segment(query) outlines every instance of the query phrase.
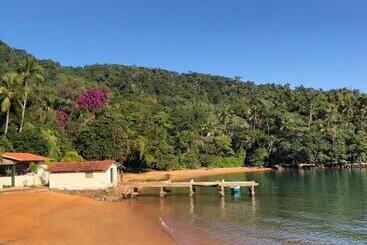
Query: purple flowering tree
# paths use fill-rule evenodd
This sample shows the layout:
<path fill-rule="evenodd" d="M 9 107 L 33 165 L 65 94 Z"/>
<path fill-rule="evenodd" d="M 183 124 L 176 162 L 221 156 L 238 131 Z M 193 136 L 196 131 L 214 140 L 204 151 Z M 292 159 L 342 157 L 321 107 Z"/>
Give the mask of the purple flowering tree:
<path fill-rule="evenodd" d="M 56 117 L 57 123 L 59 127 L 59 128 L 64 129 L 69 116 L 68 115 L 64 110 L 60 109 L 59 108 L 56 112 Z"/>
<path fill-rule="evenodd" d="M 75 99 L 75 103 L 77 107 L 86 110 L 94 111 L 94 112 L 99 110 L 104 107 L 108 100 L 109 93 L 109 89 L 92 88 L 88 88 L 81 92 Z"/>

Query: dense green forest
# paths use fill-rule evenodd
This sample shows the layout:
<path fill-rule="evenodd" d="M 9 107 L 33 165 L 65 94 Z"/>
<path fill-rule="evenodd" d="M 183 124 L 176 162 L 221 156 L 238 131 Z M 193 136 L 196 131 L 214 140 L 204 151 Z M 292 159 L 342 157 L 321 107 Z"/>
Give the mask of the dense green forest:
<path fill-rule="evenodd" d="M 23 51 L 11 48 L 6 43 L 0 42 L 1 113 L 0 118 L 1 136 L 0 151 L 25 151 L 45 155 L 57 160 L 104 159 L 115 159 L 131 169 L 168 169 L 247 165 L 256 166 L 263 165 L 308 163 L 341 164 L 366 161 L 367 155 L 367 95 L 358 91 L 343 89 L 327 91 L 301 87 L 293 89 L 289 86 L 272 84 L 258 85 L 238 79 L 195 73 L 182 74 L 163 70 L 120 65 L 90 65 L 82 67 L 66 67 L 50 60 L 39 60 Z"/>

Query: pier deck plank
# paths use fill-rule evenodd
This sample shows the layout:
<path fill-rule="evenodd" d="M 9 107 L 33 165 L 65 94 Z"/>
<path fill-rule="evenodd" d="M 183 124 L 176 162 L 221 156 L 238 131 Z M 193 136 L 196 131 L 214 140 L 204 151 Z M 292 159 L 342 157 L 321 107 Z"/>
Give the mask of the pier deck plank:
<path fill-rule="evenodd" d="M 236 186 L 247 187 L 256 186 L 259 184 L 253 181 L 248 181 L 228 182 L 214 181 L 212 182 L 161 182 L 146 182 L 134 183 L 130 184 L 135 187 L 156 188 L 164 187 L 171 188 L 190 187 L 191 185 L 194 186 L 213 187 L 217 186 L 232 187 Z"/>
<path fill-rule="evenodd" d="M 148 182 L 144 182 L 130 183 L 129 185 L 133 187 L 136 193 L 139 188 L 162 188 L 160 193 L 162 197 L 167 193 L 165 192 L 166 188 L 189 188 L 191 197 L 194 193 L 194 187 L 220 187 L 220 193 L 223 197 L 224 193 L 224 188 L 240 186 L 241 187 L 248 187 L 251 195 L 255 194 L 254 188 L 259 184 L 254 181 L 229 181 L 227 182 L 223 180 L 221 181 L 203 181 L 195 182 L 192 180 L 189 182 L 176 182 L 166 181 Z"/>

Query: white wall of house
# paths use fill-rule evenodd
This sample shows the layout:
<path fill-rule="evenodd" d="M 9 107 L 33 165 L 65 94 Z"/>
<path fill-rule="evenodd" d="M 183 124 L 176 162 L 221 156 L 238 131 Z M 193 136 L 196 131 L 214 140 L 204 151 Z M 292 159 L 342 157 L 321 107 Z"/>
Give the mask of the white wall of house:
<path fill-rule="evenodd" d="M 34 173 L 28 173 L 30 174 L 23 175 L 19 175 L 15 176 L 15 187 L 24 187 L 37 186 L 41 186 L 43 183 L 41 177 Z M 5 177 L 0 177 L 0 189 L 4 187 L 5 186 L 11 186 L 12 184 L 12 177 L 7 176 Z"/>
<path fill-rule="evenodd" d="M 108 170 L 104 172 L 100 171 L 90 172 L 89 173 L 83 172 L 56 173 L 49 173 L 49 188 L 72 190 L 76 190 L 97 189 L 104 189 L 118 186 L 117 185 L 117 167 L 113 164 Z M 110 177 L 112 172 L 112 178 Z"/>
<path fill-rule="evenodd" d="M 4 163 L 12 164 L 16 163 L 16 161 L 2 157 L 1 161 Z"/>
<path fill-rule="evenodd" d="M 29 173 L 25 175 L 16 175 L 15 178 L 15 187 L 23 187 L 40 186 L 44 185 L 48 183 L 48 178 L 47 165 L 40 165 L 37 171 L 37 173 Z M 12 178 L 11 176 L 7 176 L 5 177 L 0 177 L 0 189 L 4 188 L 4 186 L 11 186 L 12 184 Z"/>

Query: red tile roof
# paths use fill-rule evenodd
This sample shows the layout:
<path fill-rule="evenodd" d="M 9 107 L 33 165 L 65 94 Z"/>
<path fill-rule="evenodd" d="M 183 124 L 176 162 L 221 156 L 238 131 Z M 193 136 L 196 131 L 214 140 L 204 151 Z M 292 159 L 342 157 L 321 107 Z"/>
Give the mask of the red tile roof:
<path fill-rule="evenodd" d="M 48 169 L 48 171 L 52 173 L 65 172 L 80 172 L 101 171 L 105 171 L 109 169 L 110 167 L 114 162 L 113 160 L 105 160 L 101 161 L 93 161 L 73 162 L 56 162 L 51 165 Z"/>
<path fill-rule="evenodd" d="M 2 158 L 4 158 L 16 161 L 23 162 L 36 162 L 45 161 L 49 159 L 47 158 L 39 155 L 28 153 L 23 153 L 11 152 L 7 152 L 2 155 Z"/>

